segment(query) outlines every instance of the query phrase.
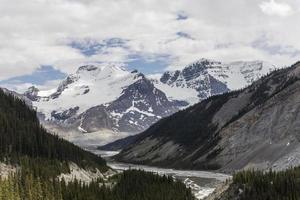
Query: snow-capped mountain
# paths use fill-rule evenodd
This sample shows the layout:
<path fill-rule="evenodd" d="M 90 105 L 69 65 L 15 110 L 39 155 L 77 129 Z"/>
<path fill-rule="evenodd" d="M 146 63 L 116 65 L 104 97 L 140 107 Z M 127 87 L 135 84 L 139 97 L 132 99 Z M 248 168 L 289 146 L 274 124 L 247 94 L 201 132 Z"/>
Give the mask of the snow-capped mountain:
<path fill-rule="evenodd" d="M 119 97 L 125 87 L 132 84 L 142 78 L 136 73 L 131 73 L 123 69 L 119 66 L 114 65 L 102 66 L 87 65 L 79 67 L 75 74 L 71 74 L 63 81 L 60 84 L 56 90 L 48 93 L 44 91 L 42 94 L 37 89 L 33 90 L 33 94 L 38 94 L 33 98 L 39 99 L 34 104 L 45 116 L 46 119 L 50 119 L 55 118 L 59 120 L 65 120 L 69 116 L 65 116 L 76 112 L 78 114 L 82 113 L 92 107 L 111 102 Z M 69 111 L 71 112 L 64 112 Z"/>
<path fill-rule="evenodd" d="M 83 137 L 89 134 L 87 142 L 84 138 L 83 143 L 95 142 L 94 139 L 105 132 L 113 133 L 113 139 L 118 139 L 121 134 L 123 138 L 125 133 L 137 133 L 143 131 L 160 119 L 170 115 L 188 106 L 196 103 L 210 96 L 223 93 L 230 90 L 244 87 L 263 75 L 267 73 L 275 67 L 258 61 L 252 62 L 238 62 L 225 64 L 220 62 L 203 59 L 185 67 L 182 71 L 166 72 L 159 76 L 146 76 L 136 70 L 131 72 L 126 70 L 119 65 L 111 64 L 88 65 L 79 67 L 75 73 L 68 76 L 61 82 L 57 88 L 46 91 L 42 91 L 35 87 L 30 87 L 24 94 L 27 98 L 31 100 L 33 105 L 37 110 L 40 118 L 45 127 L 68 139 L 77 142 L 79 137 Z"/>
<path fill-rule="evenodd" d="M 188 105 L 185 101 L 169 100 L 163 92 L 156 88 L 150 80 L 136 70 L 131 72 L 127 71 L 121 67 L 116 65 L 101 65 L 99 66 L 91 65 L 81 66 L 75 73 L 68 76 L 55 90 L 45 91 L 41 91 L 37 88 L 31 87 L 23 94 L 33 101 L 33 106 L 37 108 L 41 120 L 47 127 L 55 125 L 55 132 L 60 132 L 59 127 L 81 133 L 90 133 L 104 130 L 108 130 L 118 132 L 125 132 L 136 133 L 144 130 L 158 120 L 171 114 Z"/>
<path fill-rule="evenodd" d="M 253 61 L 245 62 L 241 61 L 237 62 L 224 63 L 217 61 L 205 59 L 202 59 L 187 66 L 182 70 L 168 71 L 160 75 L 153 75 L 151 77 L 155 86 L 167 94 L 167 96 L 171 99 L 186 101 L 192 104 L 199 102 L 199 100 L 205 99 L 210 96 L 223 93 L 230 90 L 236 90 L 249 85 L 256 80 L 272 71 L 276 68 L 274 65 L 261 61 Z"/>

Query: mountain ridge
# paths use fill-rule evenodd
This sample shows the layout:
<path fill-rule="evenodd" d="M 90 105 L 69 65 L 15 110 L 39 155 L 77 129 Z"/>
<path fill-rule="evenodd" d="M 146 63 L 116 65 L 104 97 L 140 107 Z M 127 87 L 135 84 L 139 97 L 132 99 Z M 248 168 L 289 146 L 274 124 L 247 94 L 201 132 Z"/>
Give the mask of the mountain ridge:
<path fill-rule="evenodd" d="M 264 75 L 276 69 L 276 66 L 264 61 L 238 61 L 225 63 L 218 61 L 206 59 L 201 59 L 186 66 L 183 70 L 167 71 L 160 75 L 151 76 L 155 86 L 167 94 L 169 94 L 170 99 L 178 99 L 187 101 L 192 105 L 211 96 L 234 90 L 240 89 L 247 86 Z M 190 91 L 191 88 L 194 91 Z"/>

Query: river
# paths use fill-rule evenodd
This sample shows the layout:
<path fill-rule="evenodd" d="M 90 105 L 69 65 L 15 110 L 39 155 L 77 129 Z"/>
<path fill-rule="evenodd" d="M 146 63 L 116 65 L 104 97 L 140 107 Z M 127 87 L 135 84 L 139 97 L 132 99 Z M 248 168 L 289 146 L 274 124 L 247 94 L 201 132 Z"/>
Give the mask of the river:
<path fill-rule="evenodd" d="M 166 175 L 171 176 L 175 179 L 182 181 L 187 187 L 190 187 L 193 193 L 198 200 L 203 199 L 214 191 L 216 187 L 226 181 L 226 180 L 231 178 L 231 176 L 226 174 L 211 172 L 206 171 L 186 170 L 179 170 L 162 168 L 142 165 L 137 165 L 125 163 L 114 162 L 107 159 L 108 160 L 107 164 L 112 168 L 118 171 L 121 171 L 129 169 L 140 169 L 146 171 L 153 172 L 162 175 Z M 95 153 L 105 158 L 108 158 L 118 153 L 117 151 L 92 151 Z"/>

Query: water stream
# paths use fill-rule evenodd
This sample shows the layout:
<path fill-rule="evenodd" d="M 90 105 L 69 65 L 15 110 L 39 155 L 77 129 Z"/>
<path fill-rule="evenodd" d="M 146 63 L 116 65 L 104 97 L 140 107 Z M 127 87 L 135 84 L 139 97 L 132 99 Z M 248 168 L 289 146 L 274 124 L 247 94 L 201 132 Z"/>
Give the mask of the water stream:
<path fill-rule="evenodd" d="M 212 193 L 218 185 L 227 180 L 231 178 L 231 176 L 226 174 L 211 172 L 207 171 L 187 170 L 180 170 L 163 168 L 141 165 L 137 165 L 125 163 L 116 162 L 108 160 L 108 166 L 118 171 L 121 171 L 129 169 L 141 169 L 145 171 L 153 172 L 162 175 L 166 175 L 171 176 L 175 179 L 182 181 L 188 187 L 190 187 L 193 193 L 198 200 L 202 199 Z M 108 158 L 118 153 L 113 151 L 95 151 L 94 153 L 98 154 L 105 158 Z"/>

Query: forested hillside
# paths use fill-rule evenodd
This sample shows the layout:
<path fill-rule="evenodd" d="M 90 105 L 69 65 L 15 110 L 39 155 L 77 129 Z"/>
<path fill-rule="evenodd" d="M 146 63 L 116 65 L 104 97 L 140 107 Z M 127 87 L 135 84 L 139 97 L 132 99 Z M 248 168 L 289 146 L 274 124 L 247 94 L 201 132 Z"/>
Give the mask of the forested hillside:
<path fill-rule="evenodd" d="M 118 175 L 113 176 L 110 180 L 105 182 L 101 179 L 94 180 L 89 184 L 85 184 L 77 180 L 67 183 L 64 180 L 60 181 L 56 179 L 48 179 L 37 177 L 33 174 L 22 173 L 9 176 L 8 178 L 0 181 L 0 200 L 71 200 L 195 200 L 190 189 L 187 189 L 183 183 L 175 181 L 170 177 L 155 175 L 149 172 L 130 170 Z"/>
<path fill-rule="evenodd" d="M 237 173 L 233 176 L 233 182 L 230 187 L 220 198 L 220 200 L 254 200 L 252 199 L 261 200 L 300 200 L 300 167 L 298 167 L 293 169 L 289 169 L 285 171 L 280 172 L 268 171 L 270 172 L 254 171 L 245 171 Z"/>
<path fill-rule="evenodd" d="M 0 90 L 0 162 L 1 166 L 0 171 L 0 200 L 148 200 L 152 199 L 163 200 L 193 200 L 191 189 L 187 189 L 183 183 L 175 181 L 169 177 L 162 177 L 153 174 L 140 171 L 127 171 L 121 174 L 118 174 L 108 179 L 102 176 L 96 177 L 88 183 L 75 179 L 67 181 L 60 177 L 61 174 L 67 174 L 71 172 L 70 165 L 71 162 L 76 164 L 82 168 L 94 171 L 99 170 L 103 173 L 109 169 L 102 158 L 84 150 L 56 136 L 49 134 L 40 124 L 36 116 L 36 112 L 30 108 L 21 100 L 13 95 L 7 94 Z M 10 169 L 5 176 L 5 166 L 10 167 Z"/>

